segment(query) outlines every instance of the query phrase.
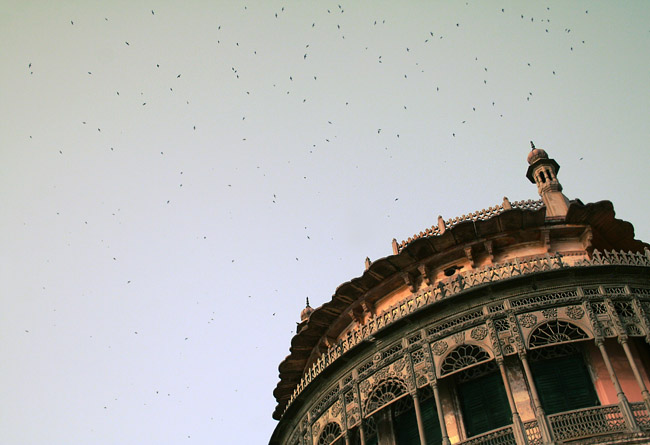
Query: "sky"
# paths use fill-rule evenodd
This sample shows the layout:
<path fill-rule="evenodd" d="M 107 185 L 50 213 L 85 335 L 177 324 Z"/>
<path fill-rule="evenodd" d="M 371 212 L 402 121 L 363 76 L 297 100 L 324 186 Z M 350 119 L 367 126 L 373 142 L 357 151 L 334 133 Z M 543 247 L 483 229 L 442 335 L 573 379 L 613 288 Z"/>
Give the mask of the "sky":
<path fill-rule="evenodd" d="M 647 204 L 650 126 L 650 3 L 646 1 L 318 1 L 0 1 L 0 362 L 0 444 L 96 444 L 267 443 L 275 426 L 273 390 L 278 380 L 277 366 L 287 354 L 306 297 L 314 308 L 328 301 L 338 285 L 363 274 L 365 257 L 375 260 L 392 254 L 391 239 L 400 241 L 445 219 L 498 204 L 503 200 L 538 199 L 536 187 L 525 178 L 531 139 L 562 166 L 558 176 L 568 197 L 586 202 L 613 201 L 618 217 L 634 223 L 638 239 L 650 241 Z"/>

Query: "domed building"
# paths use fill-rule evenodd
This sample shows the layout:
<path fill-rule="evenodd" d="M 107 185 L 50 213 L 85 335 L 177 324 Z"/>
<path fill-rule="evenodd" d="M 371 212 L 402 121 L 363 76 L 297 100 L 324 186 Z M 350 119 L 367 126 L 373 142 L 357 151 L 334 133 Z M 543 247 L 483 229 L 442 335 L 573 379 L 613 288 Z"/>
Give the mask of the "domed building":
<path fill-rule="evenodd" d="M 280 380 L 274 392 L 278 404 L 272 416 L 279 422 L 270 440 L 270 445 L 517 444 L 603 443 L 650 443 L 650 317 L 650 245 L 635 239 L 632 224 L 616 219 L 612 204 L 608 200 L 590 204 L 565 198 L 558 178 L 559 164 L 535 146 L 528 156 L 527 178 L 536 185 L 542 200 L 511 202 L 505 197 L 502 204 L 445 221 L 440 217 L 435 225 L 401 242 L 393 241 L 393 255 L 366 264 L 363 275 L 339 286 L 330 301 L 313 310 L 308 303 L 291 343 L 290 353 L 279 366 Z"/>

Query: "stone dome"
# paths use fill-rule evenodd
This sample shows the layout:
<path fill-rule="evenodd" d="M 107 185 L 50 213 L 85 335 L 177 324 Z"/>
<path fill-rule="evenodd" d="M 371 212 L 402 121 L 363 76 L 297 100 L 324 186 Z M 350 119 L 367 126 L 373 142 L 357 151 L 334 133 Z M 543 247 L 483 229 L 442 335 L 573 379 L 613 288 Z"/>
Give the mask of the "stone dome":
<path fill-rule="evenodd" d="M 527 157 L 527 161 L 529 165 L 531 165 L 536 161 L 539 159 L 548 159 L 548 155 L 545 151 L 545 150 L 537 148 L 533 148 L 529 153 Z"/>

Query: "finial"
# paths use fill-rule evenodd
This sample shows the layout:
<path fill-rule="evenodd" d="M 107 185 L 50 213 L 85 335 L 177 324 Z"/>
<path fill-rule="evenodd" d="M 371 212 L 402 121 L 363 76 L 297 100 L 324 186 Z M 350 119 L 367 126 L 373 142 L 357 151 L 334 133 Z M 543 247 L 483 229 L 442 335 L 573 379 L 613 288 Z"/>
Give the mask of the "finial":
<path fill-rule="evenodd" d="M 301 311 L 300 315 L 301 323 L 302 323 L 309 319 L 310 315 L 314 312 L 314 310 L 309 304 L 309 300 L 307 296 L 306 301 L 306 307 Z"/>
<path fill-rule="evenodd" d="M 531 150 L 534 150 L 536 148 L 533 142 L 534 141 L 530 141 L 531 146 Z"/>

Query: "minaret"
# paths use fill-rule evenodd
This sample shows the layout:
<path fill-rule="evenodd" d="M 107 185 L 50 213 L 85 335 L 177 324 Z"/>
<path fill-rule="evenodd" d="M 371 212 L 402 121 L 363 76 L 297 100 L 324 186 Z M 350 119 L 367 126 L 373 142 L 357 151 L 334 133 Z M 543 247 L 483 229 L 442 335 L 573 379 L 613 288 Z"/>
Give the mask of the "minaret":
<path fill-rule="evenodd" d="M 542 149 L 536 148 L 531 140 L 531 150 L 528 155 L 527 160 L 529 165 L 526 176 L 531 182 L 537 184 L 538 192 L 542 199 L 546 207 L 546 219 L 563 219 L 567 213 L 569 201 L 562 192 L 562 187 L 557 178 L 557 173 L 560 167 L 558 163 L 553 159 L 549 159 L 547 153 Z"/>

